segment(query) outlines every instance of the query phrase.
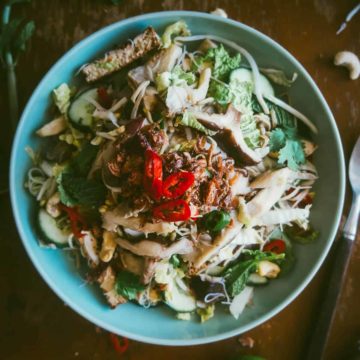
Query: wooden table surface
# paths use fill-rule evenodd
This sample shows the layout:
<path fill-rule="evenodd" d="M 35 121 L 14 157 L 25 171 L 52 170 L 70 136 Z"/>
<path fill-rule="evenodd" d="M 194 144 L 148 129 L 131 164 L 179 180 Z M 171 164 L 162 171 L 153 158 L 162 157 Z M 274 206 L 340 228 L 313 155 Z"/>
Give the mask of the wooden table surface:
<path fill-rule="evenodd" d="M 27 53 L 21 57 L 17 68 L 20 103 L 22 108 L 37 84 L 50 67 L 61 55 L 86 36 L 110 23 L 139 14 L 155 11 L 184 9 L 209 12 L 217 7 L 223 8 L 233 18 L 253 27 L 270 36 L 286 48 L 305 66 L 320 88 L 334 113 L 341 135 L 347 160 L 360 131 L 360 80 L 350 81 L 345 69 L 337 68 L 332 65 L 332 58 L 337 51 L 350 50 L 360 55 L 360 14 L 355 17 L 346 30 L 337 37 L 335 32 L 347 13 L 356 5 L 357 0 L 299 0 L 295 1 L 267 0 L 180 1 L 170 0 L 144 0 L 120 1 L 118 5 L 113 5 L 110 0 L 33 0 L 30 5 L 17 5 L 15 15 L 35 19 L 37 29 Z M 13 221 L 8 194 L 4 192 L 0 198 L 0 359 L 115 359 L 119 358 L 112 348 L 108 334 L 72 311 L 47 287 L 30 262 L 21 244 Z M 236 337 L 212 344 L 192 347 L 162 347 L 131 341 L 128 351 L 120 357 L 126 359 L 227 359 L 239 354 L 258 354 L 269 360 L 302 359 L 310 335 L 318 314 L 332 259 L 331 253 L 318 274 L 298 298 L 277 316 L 242 336 L 250 336 L 255 342 L 253 349 L 242 346 Z M 347 359 L 360 337 L 360 237 L 352 255 L 350 268 L 328 348 L 326 359 Z M 6 75 L 0 72 L 0 104 L 2 129 L 0 133 L 0 147 L 1 177 L 9 173 L 6 166 L 11 140 L 7 108 Z M 350 197 L 348 193 L 345 210 L 347 214 Z"/>

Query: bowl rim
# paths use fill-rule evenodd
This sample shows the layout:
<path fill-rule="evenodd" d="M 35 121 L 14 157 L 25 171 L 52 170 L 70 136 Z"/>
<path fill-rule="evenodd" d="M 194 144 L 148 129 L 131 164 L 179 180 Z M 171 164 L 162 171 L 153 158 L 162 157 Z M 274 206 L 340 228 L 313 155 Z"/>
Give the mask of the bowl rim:
<path fill-rule="evenodd" d="M 315 276 L 326 257 L 334 240 L 341 218 L 345 194 L 345 179 L 346 181 L 344 155 L 340 135 L 334 118 L 329 106 L 317 85 L 303 66 L 290 52 L 266 35 L 255 29 L 238 21 L 206 13 L 194 11 L 162 11 L 144 14 L 120 20 L 104 27 L 89 35 L 75 45 L 61 56 L 50 68 L 36 87 L 26 105 L 19 122 L 12 147 L 10 165 L 10 187 L 11 203 L 16 224 L 22 242 L 30 259 L 41 276 L 56 295 L 77 313 L 98 326 L 118 335 L 146 343 L 171 346 L 185 346 L 205 344 L 226 339 L 243 333 L 252 329 L 273 317 L 287 306 L 299 295 Z M 307 81 L 311 86 L 320 100 L 328 118 L 336 140 L 335 144 L 339 158 L 340 171 L 339 194 L 336 210 L 336 220 L 332 225 L 329 237 L 321 254 L 309 273 L 302 281 L 295 291 L 288 295 L 270 311 L 246 325 L 239 326 L 235 329 L 215 335 L 189 339 L 165 339 L 142 335 L 122 330 L 110 325 L 74 303 L 71 298 L 64 294 L 61 288 L 51 280 L 33 252 L 27 240 L 27 236 L 23 228 L 19 211 L 19 205 L 16 201 L 15 176 L 16 153 L 19 146 L 22 129 L 40 90 L 47 80 L 49 74 L 58 69 L 68 56 L 78 51 L 96 38 L 101 37 L 117 28 L 119 24 L 126 25 L 139 20 L 151 20 L 158 17 L 167 17 L 170 16 L 201 18 L 228 24 L 244 30 L 269 43 L 273 48 L 287 57 L 301 69 Z"/>

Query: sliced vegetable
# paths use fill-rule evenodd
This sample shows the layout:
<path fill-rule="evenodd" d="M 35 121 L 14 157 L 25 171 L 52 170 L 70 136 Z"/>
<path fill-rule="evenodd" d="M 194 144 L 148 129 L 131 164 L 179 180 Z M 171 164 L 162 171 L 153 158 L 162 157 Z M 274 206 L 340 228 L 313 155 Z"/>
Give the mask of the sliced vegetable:
<path fill-rule="evenodd" d="M 79 238 L 83 237 L 82 230 L 86 230 L 87 228 L 87 224 L 83 217 L 81 215 L 76 208 L 71 208 L 62 204 L 59 205 L 59 206 L 61 210 L 65 211 L 67 214 L 70 221 L 71 227 L 72 232 L 75 237 L 79 239 Z"/>
<path fill-rule="evenodd" d="M 240 68 L 231 72 L 230 77 L 230 84 L 232 83 L 236 84 L 243 83 L 243 82 L 250 83 L 253 89 L 254 89 L 254 77 L 252 71 L 248 69 L 244 68 Z M 267 78 L 263 75 L 260 74 L 259 80 L 259 84 L 260 90 L 264 96 L 269 95 L 275 96 L 274 95 L 275 93 L 273 88 L 271 84 Z"/>
<path fill-rule="evenodd" d="M 290 239 L 294 241 L 302 244 L 306 244 L 310 243 L 314 241 L 318 238 L 320 234 L 319 232 L 314 230 L 310 225 L 308 229 L 305 230 L 296 224 L 291 225 L 293 226 L 286 226 L 284 230 L 286 234 Z"/>
<path fill-rule="evenodd" d="M 38 216 L 38 221 L 39 227 L 43 236 L 45 240 L 54 244 L 58 247 L 63 247 L 68 245 L 68 240 L 71 233 L 68 229 L 63 230 L 58 227 L 56 220 L 47 213 L 44 209 L 40 209 Z"/>
<path fill-rule="evenodd" d="M 93 123 L 93 115 L 95 107 L 91 102 L 91 100 L 98 100 L 98 88 L 92 88 L 84 91 L 79 94 L 70 104 L 68 112 L 68 116 L 70 120 L 74 127 L 78 128 L 80 130 L 87 130 L 92 127 Z"/>
<path fill-rule="evenodd" d="M 169 222 L 184 221 L 189 219 L 191 215 L 191 211 L 189 206 L 182 198 L 177 200 L 169 201 L 153 208 L 153 214 L 154 218 Z"/>
<path fill-rule="evenodd" d="M 245 250 L 243 251 L 250 259 L 237 262 L 235 264 L 231 265 L 224 271 L 223 276 L 225 279 L 227 288 L 230 295 L 234 297 L 242 292 L 246 285 L 251 274 L 257 271 L 260 262 L 265 260 L 270 261 L 276 261 L 281 260 L 285 258 L 285 254 L 276 254 L 267 252 L 263 252 L 258 250 L 254 251 L 250 250 Z"/>
<path fill-rule="evenodd" d="M 120 271 L 117 275 L 116 279 L 116 283 L 115 287 L 118 294 L 124 297 L 129 300 L 133 300 L 137 299 L 137 295 L 146 288 L 140 283 L 140 280 L 138 276 L 132 273 L 125 271 Z"/>
<path fill-rule="evenodd" d="M 286 249 L 286 245 L 284 241 L 280 239 L 276 239 L 271 241 L 264 246 L 263 250 L 267 252 L 271 252 L 277 254 L 285 253 Z"/>
<path fill-rule="evenodd" d="M 224 211 L 220 210 L 214 210 L 209 213 L 205 214 L 203 217 L 203 223 L 206 229 L 210 231 L 211 232 L 215 233 L 219 232 L 227 226 L 229 225 L 231 219 L 230 214 Z"/>
<path fill-rule="evenodd" d="M 165 179 L 163 183 L 163 187 L 162 191 L 164 196 L 171 199 L 176 199 L 182 195 L 193 185 L 195 178 L 193 173 L 183 171 L 185 172 L 179 172 L 172 174 Z"/>
<path fill-rule="evenodd" d="M 187 26 L 187 24 L 183 21 L 181 20 L 177 22 L 173 24 L 172 24 L 166 28 L 162 36 L 161 35 L 162 44 L 163 48 L 168 48 L 172 43 L 172 38 L 179 35 L 186 36 L 190 35 L 190 31 Z"/>
<path fill-rule="evenodd" d="M 258 275 L 257 273 L 251 273 L 249 277 L 247 283 L 247 285 L 256 286 L 260 285 L 264 285 L 268 283 L 269 281 L 266 277 Z"/>
<path fill-rule="evenodd" d="M 155 152 L 148 148 L 145 152 L 145 160 L 144 177 L 144 181 L 143 181 L 145 189 L 154 200 L 158 200 L 161 198 L 163 189 L 163 179 L 162 160 L 160 156 Z"/>
<path fill-rule="evenodd" d="M 71 91 L 69 87 L 66 83 L 63 83 L 57 88 L 53 90 L 53 97 L 55 104 L 58 108 L 61 114 L 66 114 L 70 105 Z"/>
<path fill-rule="evenodd" d="M 167 285 L 167 287 L 164 293 L 165 303 L 174 310 L 178 312 L 186 312 L 186 313 L 190 312 L 195 311 L 196 307 L 196 301 L 194 297 L 190 292 L 186 292 L 177 285 L 175 280 Z"/>

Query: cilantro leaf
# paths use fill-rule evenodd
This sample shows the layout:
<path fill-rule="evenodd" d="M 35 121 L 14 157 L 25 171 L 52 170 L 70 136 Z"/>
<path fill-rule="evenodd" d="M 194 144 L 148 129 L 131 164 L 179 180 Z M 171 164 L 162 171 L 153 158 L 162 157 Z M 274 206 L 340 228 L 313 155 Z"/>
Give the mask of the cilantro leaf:
<path fill-rule="evenodd" d="M 271 133 L 270 141 L 269 143 L 270 147 L 270 151 L 274 152 L 279 150 L 280 149 L 285 146 L 286 142 L 286 138 L 285 134 L 283 130 L 279 128 L 275 128 Z"/>
<path fill-rule="evenodd" d="M 227 289 L 232 297 L 238 295 L 245 287 L 251 274 L 256 271 L 260 261 L 265 260 L 272 261 L 276 261 L 284 259 L 285 254 L 276 254 L 269 252 L 263 252 L 259 250 L 244 250 L 243 254 L 247 256 L 249 259 L 237 262 L 226 269 L 223 275 L 225 279 L 226 283 Z"/>
<path fill-rule="evenodd" d="M 298 140 L 287 139 L 284 147 L 280 149 L 278 159 L 278 163 L 282 164 L 286 163 L 289 168 L 293 170 L 297 170 L 299 165 L 305 163 L 305 156 L 303 148 L 301 142 Z"/>
<path fill-rule="evenodd" d="M 138 276 L 132 273 L 126 271 L 122 271 L 117 274 L 115 288 L 117 293 L 122 296 L 129 300 L 134 300 L 136 299 L 139 292 L 143 291 L 146 288 L 141 284 Z"/>

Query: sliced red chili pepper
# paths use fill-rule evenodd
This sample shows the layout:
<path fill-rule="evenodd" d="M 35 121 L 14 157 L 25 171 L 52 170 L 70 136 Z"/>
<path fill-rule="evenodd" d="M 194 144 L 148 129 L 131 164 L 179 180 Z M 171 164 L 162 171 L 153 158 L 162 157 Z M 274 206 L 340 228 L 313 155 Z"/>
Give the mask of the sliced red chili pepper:
<path fill-rule="evenodd" d="M 114 349 L 117 353 L 122 354 L 126 352 L 128 348 L 129 344 L 129 340 L 125 337 L 121 337 L 121 343 L 118 336 L 112 333 L 109 334 L 109 335 Z"/>
<path fill-rule="evenodd" d="M 191 211 L 189 205 L 183 199 L 177 199 L 179 200 L 174 200 L 166 202 L 157 206 L 153 210 L 153 214 L 154 218 L 159 219 L 170 222 L 183 221 L 188 220 L 191 215 Z"/>
<path fill-rule="evenodd" d="M 145 157 L 144 180 L 144 188 L 150 195 L 154 200 L 159 200 L 162 195 L 162 187 L 163 183 L 162 179 L 163 177 L 162 164 L 162 160 L 160 156 L 155 152 L 148 148 L 145 152 Z"/>
<path fill-rule="evenodd" d="M 99 87 L 97 90 L 98 97 L 100 105 L 101 105 L 105 108 L 108 109 L 111 107 L 113 100 L 112 96 L 110 95 L 105 87 Z"/>
<path fill-rule="evenodd" d="M 172 174 L 165 179 L 163 183 L 163 195 L 168 198 L 175 199 L 179 197 L 185 193 L 193 184 L 195 180 L 194 174 L 190 172 L 178 172 L 173 174 Z"/>
<path fill-rule="evenodd" d="M 286 245 L 284 241 L 280 239 L 275 239 L 266 244 L 263 249 L 264 251 L 271 252 L 278 254 L 284 253 L 286 249 Z"/>
<path fill-rule="evenodd" d="M 72 232 L 76 238 L 80 238 L 83 236 L 81 232 L 83 230 L 87 229 L 87 225 L 85 220 L 84 219 L 75 207 L 73 208 L 68 207 L 62 204 L 60 204 L 60 208 L 67 213 L 68 217 L 70 221 L 70 225 L 72 230 Z"/>

